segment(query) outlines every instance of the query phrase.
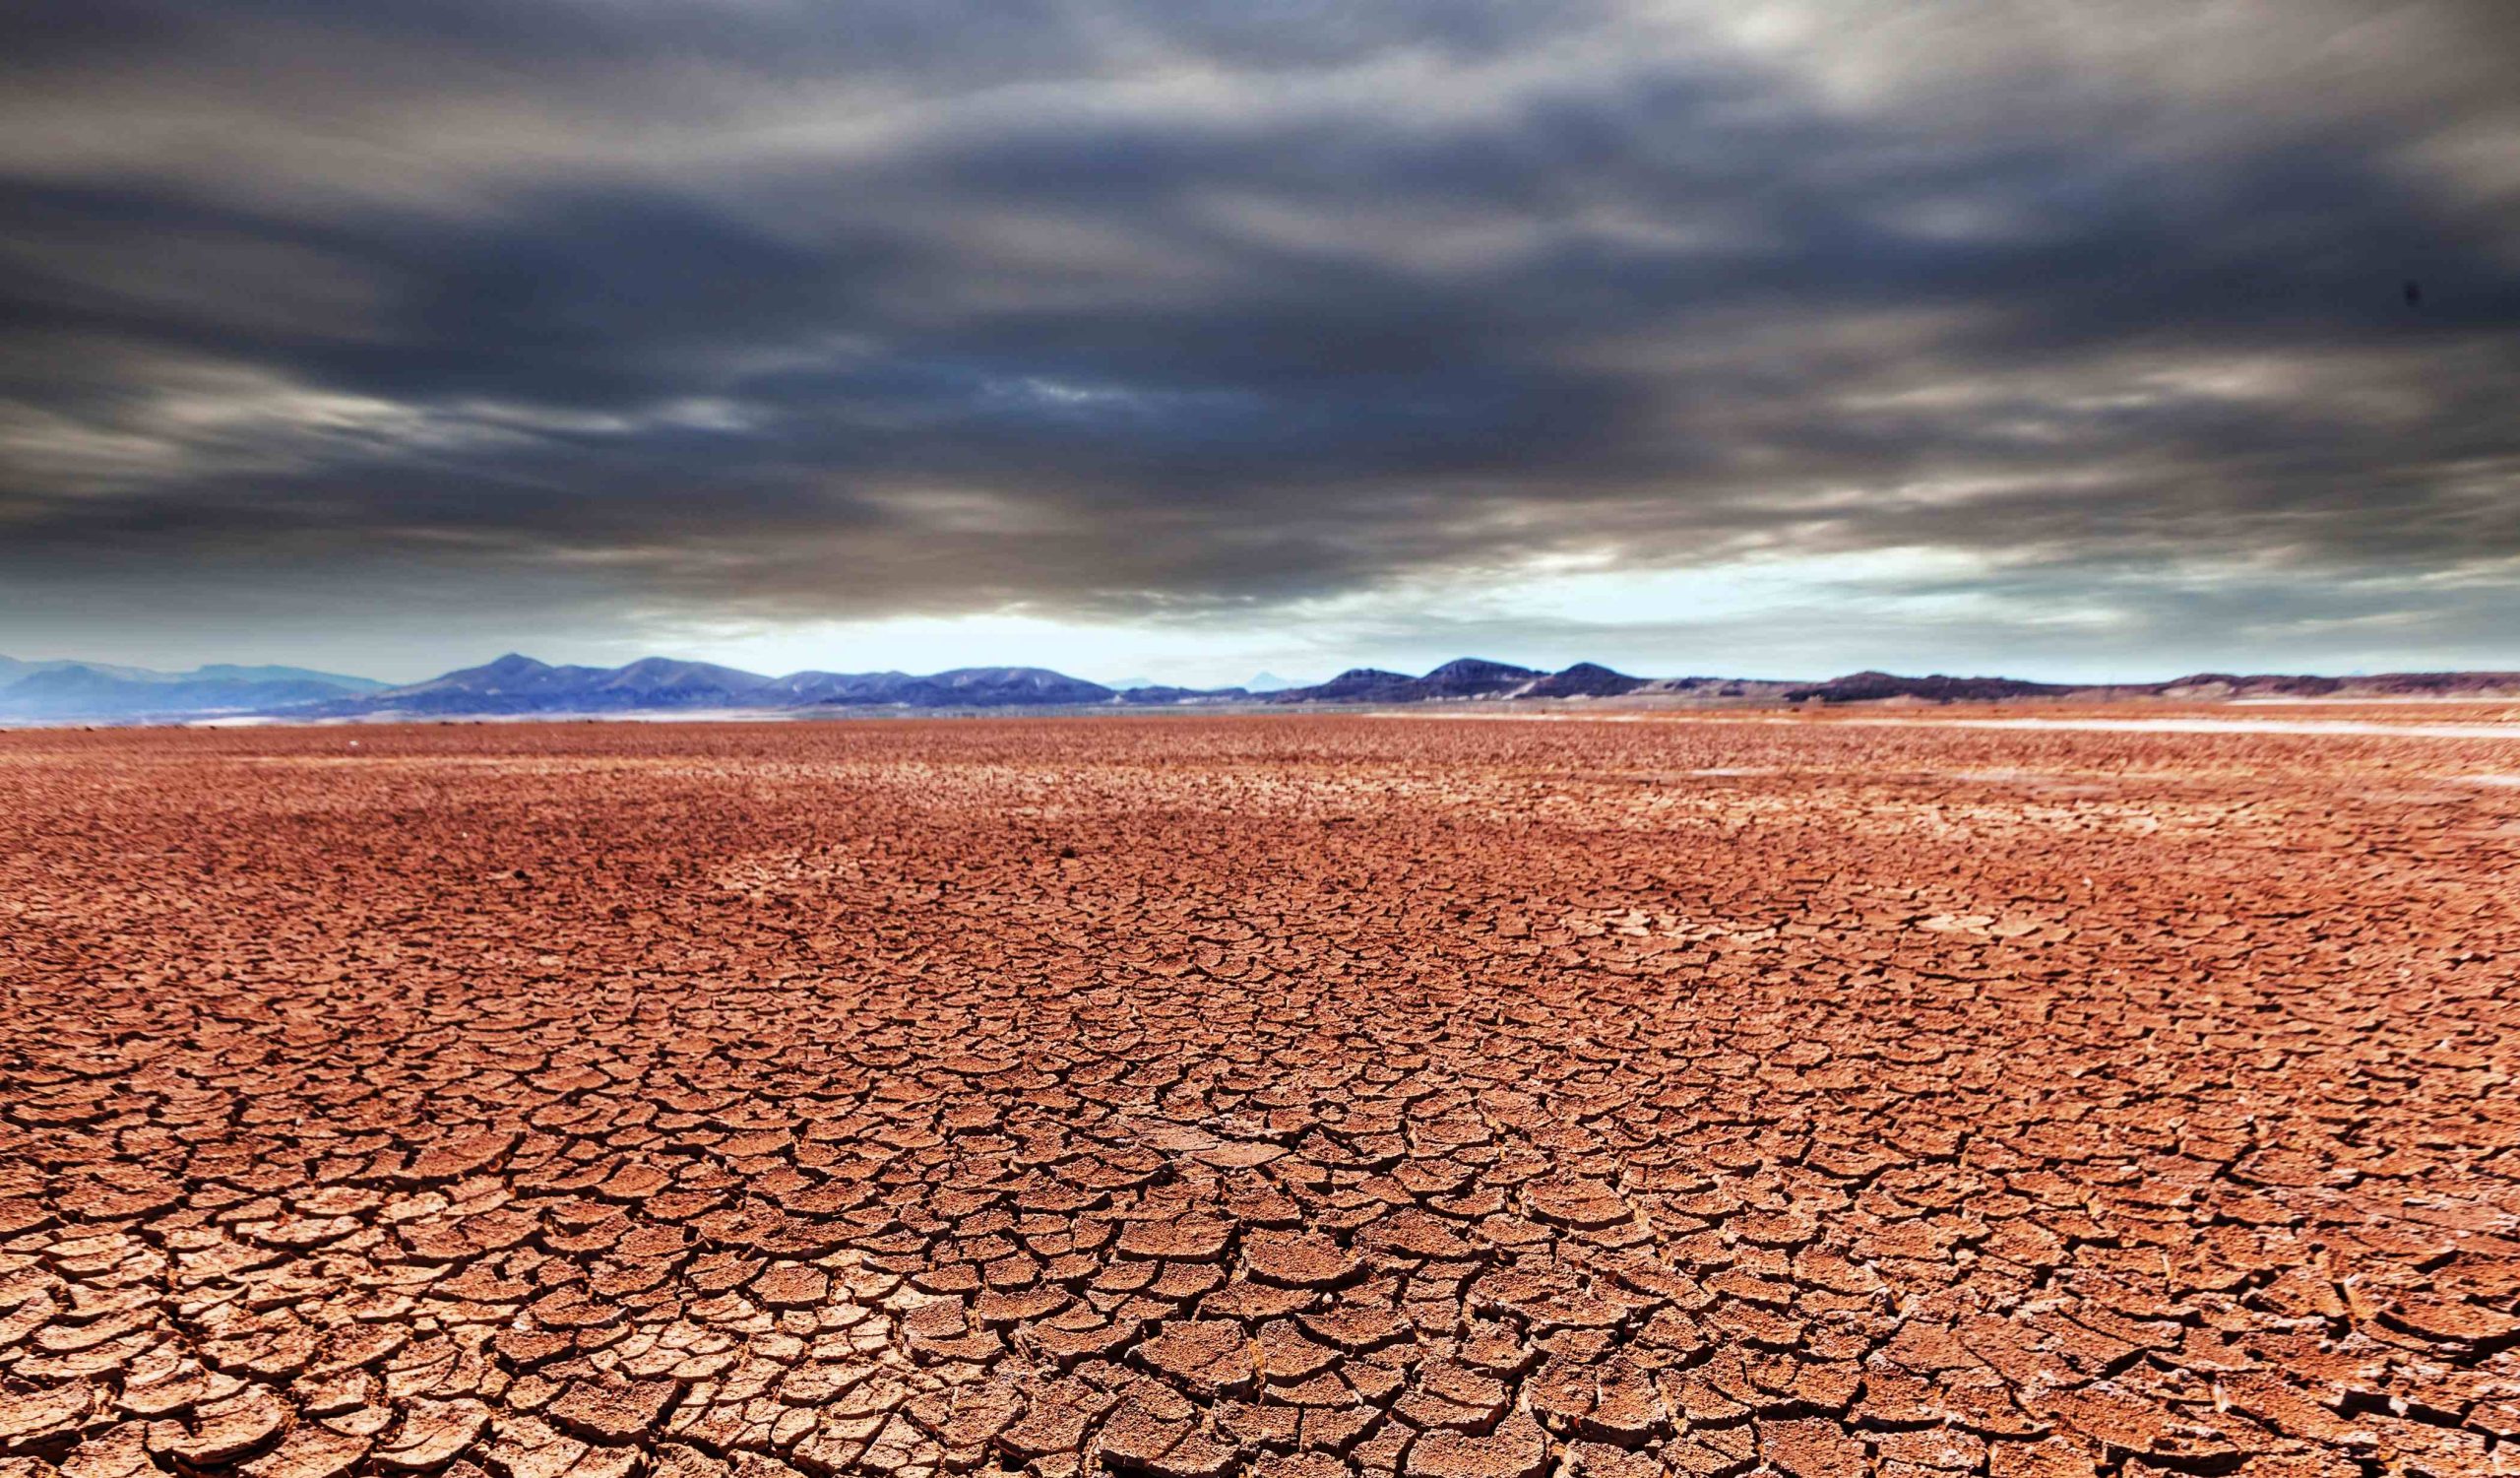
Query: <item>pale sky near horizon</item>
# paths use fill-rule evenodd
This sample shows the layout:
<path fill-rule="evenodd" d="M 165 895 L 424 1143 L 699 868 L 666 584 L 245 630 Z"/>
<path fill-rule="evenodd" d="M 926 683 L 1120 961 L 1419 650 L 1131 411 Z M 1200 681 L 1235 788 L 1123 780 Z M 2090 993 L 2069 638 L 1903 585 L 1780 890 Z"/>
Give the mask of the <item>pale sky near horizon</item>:
<path fill-rule="evenodd" d="M 1551 668 L 1586 659 L 1649 675 L 1827 675 L 1868 666 L 2101 681 L 2189 673 L 2520 667 L 2520 7 L 2494 0 L 881 0 L 839 8 L 787 0 L 99 1 L 0 19 L 0 654 L 154 665 L 276 661 L 409 680 L 511 651 L 606 664 L 656 652 L 775 672 L 1016 664 L 1204 684 L 1484 656 Z"/>

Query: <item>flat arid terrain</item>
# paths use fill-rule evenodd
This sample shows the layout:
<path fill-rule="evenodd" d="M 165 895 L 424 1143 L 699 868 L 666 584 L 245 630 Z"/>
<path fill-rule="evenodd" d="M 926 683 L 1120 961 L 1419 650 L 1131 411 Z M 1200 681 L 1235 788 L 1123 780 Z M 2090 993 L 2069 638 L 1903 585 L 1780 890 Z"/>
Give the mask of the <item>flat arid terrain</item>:
<path fill-rule="evenodd" d="M 1667 716 L 1525 723 L 1304 716 L 753 725 L 514 725 L 6 734 L 0 751 L 0 1478 L 252 1477 L 737 1478 L 968 1472 L 1487 1478 L 1601 1475 L 2481 1474 L 2520 1469 L 2520 727 L 2406 709 L 2222 716 L 2202 730 Z"/>

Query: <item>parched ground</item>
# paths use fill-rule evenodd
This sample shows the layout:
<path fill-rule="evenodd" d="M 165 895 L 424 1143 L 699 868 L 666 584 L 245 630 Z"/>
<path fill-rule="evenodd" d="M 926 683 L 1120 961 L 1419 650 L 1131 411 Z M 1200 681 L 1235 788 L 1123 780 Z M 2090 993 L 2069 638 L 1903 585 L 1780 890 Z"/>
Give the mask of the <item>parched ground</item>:
<path fill-rule="evenodd" d="M 2519 739 L 1991 731 L 1796 722 L 1474 723 L 1280 717 L 760 726 L 559 725 L 0 736 L 0 1478 L 446 1473 L 451 1478 L 741 1478 L 984 1471 L 1452 1478 L 1672 1474 L 2493 1473 L 2520 1468 Z"/>

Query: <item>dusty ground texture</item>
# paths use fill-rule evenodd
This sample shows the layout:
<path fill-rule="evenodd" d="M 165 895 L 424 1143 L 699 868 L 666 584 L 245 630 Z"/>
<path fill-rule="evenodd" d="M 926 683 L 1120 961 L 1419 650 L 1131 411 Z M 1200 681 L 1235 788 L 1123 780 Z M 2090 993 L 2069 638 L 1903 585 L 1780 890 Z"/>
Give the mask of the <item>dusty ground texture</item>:
<path fill-rule="evenodd" d="M 2520 1468 L 2520 1094 L 2513 1091 L 2520 742 L 2487 739 L 2023 732 L 1706 721 L 1525 724 L 1285 718 L 771 727 L 538 726 L 0 736 L 0 1474 L 689 1478 L 996 1471 L 1451 1478 L 1672 1474 L 2484 1473 Z"/>

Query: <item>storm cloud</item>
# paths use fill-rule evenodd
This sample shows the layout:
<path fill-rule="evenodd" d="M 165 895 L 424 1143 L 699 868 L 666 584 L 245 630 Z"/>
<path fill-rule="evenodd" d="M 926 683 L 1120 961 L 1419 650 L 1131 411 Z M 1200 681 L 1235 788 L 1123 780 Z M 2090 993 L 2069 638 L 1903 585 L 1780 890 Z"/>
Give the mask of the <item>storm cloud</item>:
<path fill-rule="evenodd" d="M 2520 660 L 2520 13 L 2505 4 L 2291 0 L 2088 4 L 1018 0 L 813 5 L 763 0 L 104 2 L 0 24 L 0 640 L 121 641 L 189 621 L 231 634 L 319 625 L 339 640 L 402 637 L 418 668 L 531 632 L 977 615 L 1221 630 L 1337 613 L 1388 650 L 1481 638 L 1496 655 L 1556 655 L 1624 625 L 1712 663 L 1741 635 L 1690 602 L 1690 579 L 1791 563 L 1866 572 L 1834 617 L 1824 579 L 1781 605 L 1821 639 L 1846 610 L 1889 602 L 1933 657 L 2133 662 L 2253 631 L 2275 659 Z M 1485 617 L 1446 595 L 1565 578 L 1627 591 L 1614 613 L 1547 600 Z M 1937 601 L 1973 641 L 1933 651 Z"/>

